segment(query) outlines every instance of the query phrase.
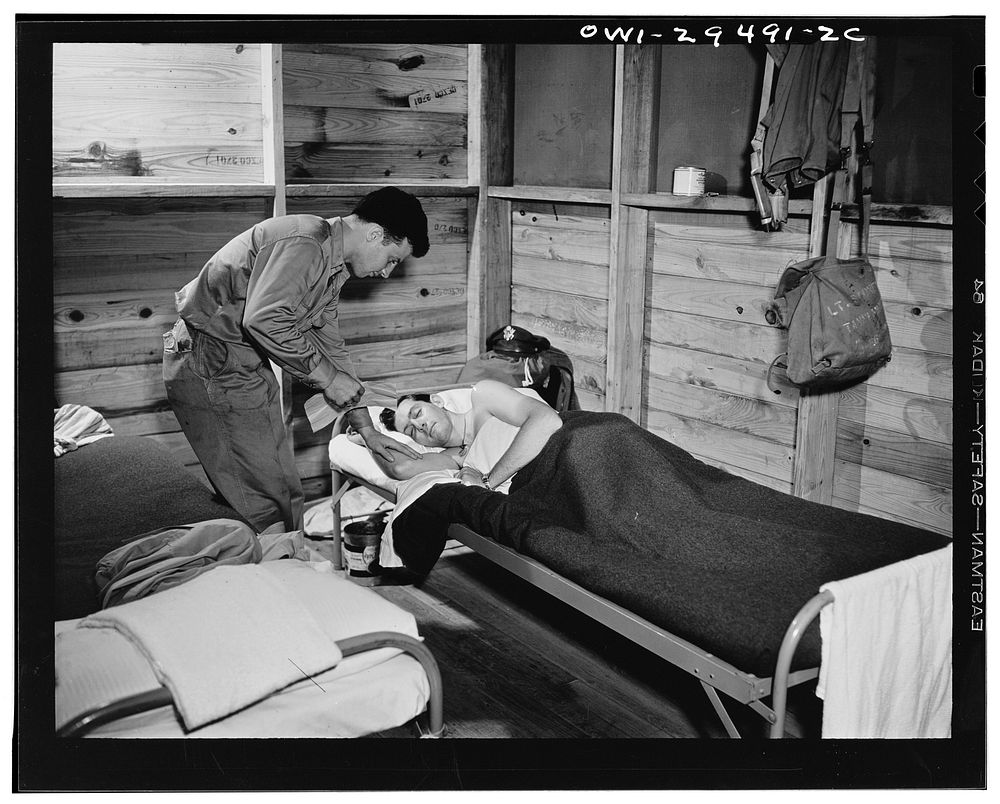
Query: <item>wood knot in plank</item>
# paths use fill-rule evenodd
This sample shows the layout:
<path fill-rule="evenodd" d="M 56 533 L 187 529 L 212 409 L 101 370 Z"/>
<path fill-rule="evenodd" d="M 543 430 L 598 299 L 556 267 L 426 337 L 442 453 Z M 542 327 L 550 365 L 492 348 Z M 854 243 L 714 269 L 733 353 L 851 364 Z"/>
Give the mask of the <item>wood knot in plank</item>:
<path fill-rule="evenodd" d="M 402 71 L 409 71 L 417 68 L 423 65 L 425 62 L 423 55 L 417 55 L 397 60 L 396 63 L 397 68 Z"/>

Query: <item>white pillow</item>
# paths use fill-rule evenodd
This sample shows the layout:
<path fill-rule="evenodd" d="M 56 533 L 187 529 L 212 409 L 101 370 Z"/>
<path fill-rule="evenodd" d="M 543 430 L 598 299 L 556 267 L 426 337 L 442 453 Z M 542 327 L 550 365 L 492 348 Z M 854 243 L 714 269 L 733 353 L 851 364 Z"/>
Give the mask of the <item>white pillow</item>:
<path fill-rule="evenodd" d="M 431 394 L 433 401 L 449 411 L 459 413 L 467 411 L 471 408 L 471 398 L 472 386 L 445 390 Z M 384 406 L 369 406 L 368 410 L 374 425 L 377 430 L 412 446 L 415 442 L 400 433 L 388 430 L 381 422 L 380 415 L 385 408 Z"/>

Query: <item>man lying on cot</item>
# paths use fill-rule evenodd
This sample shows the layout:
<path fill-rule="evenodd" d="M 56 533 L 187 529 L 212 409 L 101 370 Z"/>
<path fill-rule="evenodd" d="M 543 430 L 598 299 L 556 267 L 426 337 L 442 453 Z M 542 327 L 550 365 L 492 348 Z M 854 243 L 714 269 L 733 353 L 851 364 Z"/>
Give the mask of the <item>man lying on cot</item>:
<path fill-rule="evenodd" d="M 449 527 L 455 523 L 524 554 L 612 599 L 624 578 L 608 571 L 607 550 L 628 551 L 628 572 L 670 564 L 681 549 L 691 553 L 681 575 L 705 584 L 737 567 L 749 578 L 763 577 L 778 554 L 798 568 L 831 561 L 832 550 L 839 555 L 831 577 L 847 577 L 872 567 L 837 546 L 848 532 L 881 550 L 903 542 L 914 555 L 940 545 L 941 536 L 903 524 L 819 504 L 750 481 L 710 465 L 618 413 L 575 410 L 559 414 L 530 392 L 483 379 L 471 390 L 471 407 L 459 413 L 424 399 L 405 398 L 383 422 L 422 445 L 445 448 L 415 460 L 386 462 L 381 470 L 399 480 L 394 511 L 383 534 L 379 561 L 382 568 L 402 567 L 420 576 L 429 572 L 446 546 Z M 704 553 L 706 544 L 716 544 L 720 553 Z M 646 585 L 664 586 L 651 575 Z M 577 577 L 577 561 L 588 569 Z"/>
<path fill-rule="evenodd" d="M 526 394 L 494 380 L 481 380 L 472 387 L 470 395 L 471 406 L 466 412 L 454 412 L 443 407 L 435 395 L 413 394 L 401 397 L 395 410 L 386 409 L 380 418 L 387 429 L 400 432 L 422 446 L 444 448 L 441 452 L 425 453 L 413 459 L 397 455 L 391 464 L 373 452 L 373 457 L 384 473 L 396 480 L 406 480 L 424 472 L 440 470 L 459 471 L 459 478 L 463 484 L 496 489 L 539 454 L 551 435 L 563 425 L 559 414 L 536 396 Z M 478 435 L 487 433 L 494 455 L 470 449 Z M 504 444 L 507 448 L 497 457 L 496 444 Z"/>

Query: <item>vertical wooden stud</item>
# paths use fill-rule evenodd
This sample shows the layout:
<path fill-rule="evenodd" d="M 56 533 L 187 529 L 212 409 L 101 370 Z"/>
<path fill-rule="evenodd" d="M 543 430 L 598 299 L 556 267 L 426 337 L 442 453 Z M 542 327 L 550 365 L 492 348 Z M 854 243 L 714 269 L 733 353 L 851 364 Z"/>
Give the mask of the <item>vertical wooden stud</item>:
<path fill-rule="evenodd" d="M 273 216 L 285 215 L 285 183 L 283 115 L 282 54 L 281 44 L 261 44 L 261 71 L 264 183 L 274 187 Z"/>
<path fill-rule="evenodd" d="M 469 358 L 480 352 L 488 334 L 509 321 L 511 304 L 511 201 L 503 199 L 490 199 L 488 192 L 490 185 L 511 185 L 513 180 L 513 108 L 514 44 L 469 45 L 470 72 L 469 152 L 471 161 L 469 175 L 478 179 L 478 197 L 471 225 L 468 283 L 467 351 Z"/>
<path fill-rule="evenodd" d="M 478 188 L 478 195 L 467 202 L 467 224 L 469 235 L 467 242 L 467 306 L 466 329 L 466 356 L 470 359 L 481 351 L 479 344 L 479 298 L 482 260 L 479 245 L 481 238 L 478 224 L 480 218 L 479 211 L 484 201 L 482 136 L 483 132 L 483 45 L 471 43 L 467 45 L 468 80 L 467 149 L 467 172 L 469 184 Z"/>
<path fill-rule="evenodd" d="M 286 213 L 285 193 L 282 72 L 281 67 L 281 44 L 261 44 L 261 107 L 263 140 L 262 145 L 264 169 L 263 174 L 264 183 L 271 186 L 274 190 L 272 209 L 272 216 L 280 216 Z M 281 388 L 280 401 L 284 426 L 290 440 L 293 436 L 292 416 L 292 380 L 274 362 L 269 361 Z"/>
<path fill-rule="evenodd" d="M 656 171 L 657 132 L 659 120 L 661 54 L 660 45 L 621 45 L 616 48 L 615 73 L 615 94 L 611 191 L 611 217 L 606 410 L 620 413 L 641 424 L 642 400 L 643 349 L 649 210 L 622 205 L 622 193 L 646 193 L 654 190 Z"/>
<path fill-rule="evenodd" d="M 838 391 L 819 393 L 804 391 L 800 394 L 797 419 L 792 491 L 796 496 L 826 504 L 832 504 L 836 441 L 836 427 L 840 395 Z M 816 182 L 814 187 L 810 229 L 809 252 L 811 257 L 821 256 L 825 245 L 824 221 L 831 194 L 833 173 Z"/>

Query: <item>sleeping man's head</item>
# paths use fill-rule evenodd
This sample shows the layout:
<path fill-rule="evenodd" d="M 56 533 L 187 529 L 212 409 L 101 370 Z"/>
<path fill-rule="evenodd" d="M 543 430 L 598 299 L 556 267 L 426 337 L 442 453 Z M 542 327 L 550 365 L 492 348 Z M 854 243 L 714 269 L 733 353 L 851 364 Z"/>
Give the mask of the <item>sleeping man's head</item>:
<path fill-rule="evenodd" d="M 428 394 L 410 394 L 400 398 L 395 411 L 386 408 L 379 418 L 388 429 L 402 433 L 423 446 L 437 447 L 458 446 L 462 444 L 462 435 L 459 420 L 432 400 Z"/>

